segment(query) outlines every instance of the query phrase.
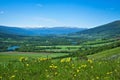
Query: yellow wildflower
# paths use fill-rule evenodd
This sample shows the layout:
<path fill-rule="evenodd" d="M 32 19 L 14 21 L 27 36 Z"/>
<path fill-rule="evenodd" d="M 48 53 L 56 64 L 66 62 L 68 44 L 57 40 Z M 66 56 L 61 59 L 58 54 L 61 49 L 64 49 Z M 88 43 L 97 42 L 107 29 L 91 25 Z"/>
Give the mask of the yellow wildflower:
<path fill-rule="evenodd" d="M 112 72 L 108 72 L 105 74 L 109 74 L 107 75 L 112 74 Z"/>
<path fill-rule="evenodd" d="M 98 75 L 96 78 L 97 79 L 99 79 Z"/>
<path fill-rule="evenodd" d="M 75 64 L 72 64 L 72 66 L 75 66 Z"/>
<path fill-rule="evenodd" d="M 9 78 L 14 78 L 16 76 L 14 75 L 13 75 Z"/>
<path fill-rule="evenodd" d="M 89 63 L 93 63 L 93 61 L 89 59 L 88 60 Z"/>
<path fill-rule="evenodd" d="M 77 67 L 80 69 L 81 69 L 81 67 Z"/>
<path fill-rule="evenodd" d="M 2 76 L 0 76 L 0 79 L 2 79 Z"/>
<path fill-rule="evenodd" d="M 77 73 L 81 72 L 79 71 L 81 70 L 77 69 Z"/>
<path fill-rule="evenodd" d="M 64 58 L 60 60 L 61 63 L 66 62 L 70 62 L 71 60 L 71 58 Z"/>
<path fill-rule="evenodd" d="M 58 67 L 56 66 L 52 64 L 52 65 L 49 66 L 50 68 L 55 69 Z"/>
<path fill-rule="evenodd" d="M 55 72 L 55 76 L 56 75 L 59 73 Z"/>
<path fill-rule="evenodd" d="M 20 57 L 19 61 L 22 62 L 29 60 L 27 59 L 29 58 L 21 57 Z"/>
<path fill-rule="evenodd" d="M 63 59 L 60 60 L 61 64 L 62 63 L 66 61 Z"/>
<path fill-rule="evenodd" d="M 29 65 L 30 64 L 26 64 L 27 68 Z"/>
<path fill-rule="evenodd" d="M 80 66 L 84 68 L 88 66 L 85 64 Z"/>
<path fill-rule="evenodd" d="M 38 61 L 44 61 L 48 60 L 48 58 L 38 58 Z"/>
<path fill-rule="evenodd" d="M 74 77 L 76 77 L 76 74 L 74 74 Z"/>
<path fill-rule="evenodd" d="M 66 62 L 70 62 L 71 60 L 71 58 L 67 58 L 66 61 Z"/>

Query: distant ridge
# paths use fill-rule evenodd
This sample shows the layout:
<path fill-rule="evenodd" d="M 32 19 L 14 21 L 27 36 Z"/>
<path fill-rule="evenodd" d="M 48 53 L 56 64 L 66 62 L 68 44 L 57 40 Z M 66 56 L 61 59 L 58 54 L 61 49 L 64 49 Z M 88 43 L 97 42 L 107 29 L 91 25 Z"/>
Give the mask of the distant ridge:
<path fill-rule="evenodd" d="M 6 34 L 19 35 L 27 35 L 34 34 L 32 32 L 30 33 L 31 32 L 27 30 L 22 28 L 12 27 L 4 26 L 0 26 L 0 32 Z"/>
<path fill-rule="evenodd" d="M 55 35 L 64 34 L 75 33 L 76 32 L 86 30 L 83 28 L 74 28 L 70 27 L 72 28 L 66 27 L 60 27 L 46 28 L 20 28 L 14 27 L 0 26 L 0 32 L 6 34 L 12 34 L 19 35 L 32 36 L 48 35 Z"/>
<path fill-rule="evenodd" d="M 109 38 L 120 37 L 120 20 L 119 20 L 106 24 L 93 28 L 85 30 L 85 31 L 78 32 L 74 35 L 78 35 L 82 37 L 91 38 Z"/>
<path fill-rule="evenodd" d="M 44 35 L 42 36 L 47 35 L 59 35 L 63 34 L 61 35 L 67 34 L 65 35 L 70 34 L 67 36 L 77 36 L 83 38 L 95 39 L 108 38 L 120 38 L 120 20 L 119 20 L 109 23 L 99 26 L 98 26 L 94 28 L 88 29 L 81 28 L 77 28 L 61 27 L 45 28 L 27 28 L 29 29 L 24 28 L 10 27 L 4 26 L 0 26 L 0 36 L 2 36 L 2 32 L 4 35 L 10 34 L 14 35 L 29 36 L 39 36 Z"/>
<path fill-rule="evenodd" d="M 28 29 L 33 32 L 34 32 L 38 35 L 51 35 L 49 34 L 53 35 L 64 34 L 68 34 L 80 31 L 87 30 L 84 28 L 80 28 L 72 27 L 68 28 L 70 27 L 54 27 L 50 28 L 38 28 Z"/>

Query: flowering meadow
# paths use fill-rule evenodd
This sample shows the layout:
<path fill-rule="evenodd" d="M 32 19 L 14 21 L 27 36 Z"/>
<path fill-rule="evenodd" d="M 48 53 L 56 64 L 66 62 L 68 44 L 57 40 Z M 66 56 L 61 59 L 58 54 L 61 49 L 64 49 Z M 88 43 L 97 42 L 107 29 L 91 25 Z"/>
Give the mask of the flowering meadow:
<path fill-rule="evenodd" d="M 84 60 L 75 60 L 70 57 L 61 59 L 53 60 L 50 58 L 34 58 L 24 57 L 20 57 L 19 59 L 7 62 L 8 63 L 0 63 L 0 80 L 120 80 L 120 59 L 108 60 L 96 60 L 92 59 Z"/>

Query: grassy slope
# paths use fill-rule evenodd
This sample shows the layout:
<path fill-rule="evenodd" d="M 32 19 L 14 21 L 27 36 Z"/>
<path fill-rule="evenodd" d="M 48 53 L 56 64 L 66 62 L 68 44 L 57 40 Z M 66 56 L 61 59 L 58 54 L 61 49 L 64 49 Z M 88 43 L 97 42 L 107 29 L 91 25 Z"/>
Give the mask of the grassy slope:
<path fill-rule="evenodd" d="M 17 62 L 12 61 L 7 63 L 8 62 L 0 62 L 0 80 L 80 80 L 78 79 L 83 80 L 119 80 L 120 78 L 120 57 L 119 59 L 111 60 L 87 60 L 89 61 L 84 60 L 72 61 L 68 58 L 65 60 L 61 59 L 63 60 L 54 61 L 48 60 L 43 61 L 41 60 L 28 58 L 28 60 L 24 61 L 18 61 L 19 60 L 21 59 L 16 56 L 23 56 L 27 57 L 30 56 L 36 58 L 41 56 L 42 58 L 43 54 L 39 54 L 35 53 L 34 54 L 22 53 L 24 54 L 16 53 L 1 53 L 0 55 L 0 59 L 3 58 L 3 60 L 10 59 L 16 58 L 17 59 Z M 120 47 L 116 48 L 108 50 L 98 53 L 91 55 L 87 56 L 90 58 L 100 59 L 105 57 L 109 57 L 115 55 L 119 55 L 120 49 Z M 58 56 L 60 56 L 60 54 L 56 54 L 57 57 Z M 53 56 L 56 56 L 54 55 L 54 54 L 50 54 Z M 63 61 L 67 61 L 68 62 L 63 62 Z M 44 55 L 45 57 L 45 54 Z M 15 58 L 14 57 L 15 55 Z"/>
<path fill-rule="evenodd" d="M 62 53 L 63 54 L 59 53 L 56 54 L 54 53 L 49 54 L 41 53 L 27 52 L 1 52 L 0 55 L 0 62 L 5 62 L 13 60 L 18 59 L 21 57 L 29 57 L 33 58 L 44 57 L 48 57 L 48 58 L 60 56 L 66 55 L 68 54 Z"/>
<path fill-rule="evenodd" d="M 83 31 L 76 33 L 82 37 L 84 37 L 89 38 L 87 37 L 92 38 L 109 38 L 114 37 L 112 38 L 120 36 L 119 34 L 120 32 L 120 20 L 116 21 L 103 25 L 93 28 Z"/>
<path fill-rule="evenodd" d="M 60 62 L 64 60 L 52 62 L 51 60 L 47 60 L 43 61 L 36 59 L 29 59 L 25 61 L 18 61 L 17 59 L 17 62 L 8 62 L 6 65 L 6 62 L 4 62 L 0 63 L 0 80 L 119 80 L 120 78 L 120 59 L 112 60 L 104 60 L 106 61 L 100 60 L 102 61 L 96 60 L 91 60 L 85 61 L 87 60 L 71 61 L 69 58 L 63 61 L 68 61 L 66 62 Z M 116 55 L 118 49 L 118 53 L 120 51 L 120 47 L 118 48 L 107 50 L 112 52 L 109 53 L 112 55 Z M 103 53 L 102 51 L 101 53 L 97 53 L 99 54 Z M 30 55 L 32 54 L 29 54 L 26 56 Z M 15 55 L 14 52 L 13 55 Z M 96 58 L 98 57 L 96 56 L 95 56 Z M 107 53 L 106 51 L 105 54 Z M 11 55 L 13 54 L 8 54 Z M 115 50 L 115 54 L 114 52 Z M 8 56 L 7 54 L 6 56 Z"/>
<path fill-rule="evenodd" d="M 118 47 L 116 48 L 104 51 L 91 55 L 87 56 L 89 57 L 87 58 L 94 59 L 92 58 L 97 59 L 107 58 L 115 56 L 120 56 L 120 47 Z"/>
<path fill-rule="evenodd" d="M 68 55 L 64 53 L 65 54 L 57 53 L 50 54 L 38 53 L 31 53 L 33 52 L 28 53 L 16 52 L 2 52 L 4 53 L 0 53 L 0 62 L 2 62 L 12 60 L 18 59 L 23 56 L 26 57 L 31 57 L 35 58 L 42 57 L 50 57 L 48 58 L 52 57 L 56 57 L 59 56 Z M 112 57 L 118 55 L 116 56 L 120 55 L 120 47 L 119 47 L 112 49 L 100 52 L 92 55 L 88 55 L 89 60 L 90 59 L 94 59 L 92 58 L 96 59 L 107 58 Z"/>

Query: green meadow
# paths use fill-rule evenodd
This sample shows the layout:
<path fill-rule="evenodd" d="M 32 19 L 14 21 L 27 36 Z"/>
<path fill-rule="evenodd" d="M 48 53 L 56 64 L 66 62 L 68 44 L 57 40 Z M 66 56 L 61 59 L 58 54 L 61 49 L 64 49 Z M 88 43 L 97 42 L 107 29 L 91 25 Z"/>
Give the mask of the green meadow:
<path fill-rule="evenodd" d="M 63 56 L 68 55 L 66 54 L 60 53 L 54 54 L 56 53 L 50 54 L 39 53 L 35 53 L 13 52 L 4 52 L 0 53 L 0 80 L 64 80 L 62 79 L 67 80 L 119 80 L 120 78 L 120 55 L 120 47 L 116 48 L 115 48 L 103 51 L 92 55 L 87 55 L 88 59 L 86 60 L 79 60 L 74 57 L 70 57 L 57 59 L 52 59 L 52 57 Z"/>

